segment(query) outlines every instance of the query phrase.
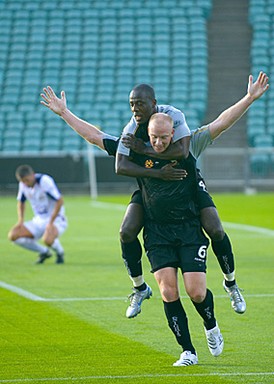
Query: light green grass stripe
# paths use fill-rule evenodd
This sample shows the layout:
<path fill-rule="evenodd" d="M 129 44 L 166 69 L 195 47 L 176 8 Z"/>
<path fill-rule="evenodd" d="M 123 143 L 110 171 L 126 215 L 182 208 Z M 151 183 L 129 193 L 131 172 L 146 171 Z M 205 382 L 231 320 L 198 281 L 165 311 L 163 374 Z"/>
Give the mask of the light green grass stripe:
<path fill-rule="evenodd" d="M 274 230 L 273 230 L 266 228 L 248 225 L 228 222 L 223 222 L 223 223 L 227 228 L 243 230 L 249 232 L 253 232 L 262 234 L 267 236 L 274 237 Z M 122 211 L 120 210 L 125 210 L 126 206 L 127 205 L 113 203 L 94 201 L 92 201 L 91 204 L 94 208 L 105 209 L 112 209 Z"/>
<path fill-rule="evenodd" d="M 0 380 L 0 383 L 15 383 L 39 381 L 55 381 L 90 380 L 96 380 L 100 379 L 101 380 L 116 379 L 120 380 L 121 379 L 127 379 L 150 378 L 175 377 L 210 377 L 214 376 L 217 377 L 250 376 L 269 376 L 274 375 L 274 372 L 261 372 L 231 373 L 219 373 L 215 372 L 215 373 L 204 373 L 198 374 L 200 373 L 178 374 L 154 374 L 132 375 L 123 375 L 125 376 L 117 375 L 95 376 L 73 377 L 63 377 L 57 378 L 59 377 L 49 378 L 36 378 L 14 379 Z"/>

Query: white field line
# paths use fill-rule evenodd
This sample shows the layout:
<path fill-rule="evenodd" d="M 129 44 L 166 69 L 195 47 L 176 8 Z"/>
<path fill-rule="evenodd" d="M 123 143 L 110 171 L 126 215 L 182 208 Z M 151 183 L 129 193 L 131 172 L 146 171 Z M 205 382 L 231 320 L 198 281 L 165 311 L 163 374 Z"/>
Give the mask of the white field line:
<path fill-rule="evenodd" d="M 45 298 L 34 294 L 21 288 L 7 283 L 3 281 L 0 281 L 0 287 L 9 291 L 17 294 L 25 298 L 33 301 L 54 302 L 58 302 L 89 301 L 116 301 L 114 300 L 123 301 L 127 300 L 125 296 L 117 297 L 82 297 L 60 298 Z M 261 294 L 246 294 L 245 297 L 254 298 L 269 298 L 274 297 L 274 293 L 263 293 Z M 215 298 L 227 298 L 227 295 L 214 295 Z M 161 299 L 161 296 L 154 296 L 155 299 Z M 187 296 L 182 296 L 182 298 L 187 298 Z"/>
<path fill-rule="evenodd" d="M 32 293 L 21 288 L 4 282 L 5 281 L 0 281 L 0 287 L 17 294 L 27 299 L 34 301 L 45 301 L 45 299 Z"/>
<path fill-rule="evenodd" d="M 82 380 L 103 380 L 116 379 L 120 380 L 125 379 L 151 378 L 174 377 L 174 378 L 179 377 L 234 377 L 263 376 L 273 376 L 274 372 L 245 372 L 241 373 L 239 372 L 221 373 L 215 372 L 213 373 L 205 373 L 173 374 L 157 374 L 123 375 L 118 375 L 94 376 L 72 377 L 63 377 L 41 378 L 36 378 L 14 379 L 7 379 L 1 380 L 0 378 L 0 383 L 29 383 L 43 381 L 43 382 L 58 381 L 71 381 L 75 382 Z"/>

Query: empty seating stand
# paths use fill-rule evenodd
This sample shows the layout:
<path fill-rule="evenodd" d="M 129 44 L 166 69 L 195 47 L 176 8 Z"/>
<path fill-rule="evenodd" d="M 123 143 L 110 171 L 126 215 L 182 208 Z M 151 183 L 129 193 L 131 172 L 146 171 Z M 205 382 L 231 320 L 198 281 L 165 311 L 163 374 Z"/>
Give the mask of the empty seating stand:
<path fill-rule="evenodd" d="M 248 113 L 247 134 L 249 145 L 254 148 L 250 158 L 250 164 L 253 175 L 262 176 L 264 177 L 273 175 L 274 166 L 273 162 L 274 156 L 274 121 L 273 117 L 274 103 L 274 93 L 270 86 L 269 91 L 253 106 L 250 109 Z M 270 80 L 274 75 L 274 0 L 250 0 L 249 15 L 249 21 L 253 31 L 251 50 L 251 71 L 256 77 L 261 70 L 266 72 L 270 76 Z"/>
<path fill-rule="evenodd" d="M 68 138 L 65 133 L 71 129 L 63 122 L 40 104 L 40 93 L 45 85 L 51 85 L 58 95 L 63 88 L 66 92 L 68 104 L 72 111 L 79 112 L 82 117 L 114 135 L 119 135 L 130 114 L 128 102 L 128 96 L 131 89 L 137 83 L 149 83 L 155 87 L 158 103 L 172 104 L 186 112 L 186 118 L 191 128 L 197 128 L 205 114 L 207 94 L 207 32 L 206 23 L 211 11 L 212 0 L 140 0 L 137 8 L 135 2 L 128 0 L 109 0 L 107 8 L 102 0 L 52 0 L 48 2 L 41 0 L 2 0 L 0 4 L 0 63 L 1 99 L 0 112 L 3 117 L 0 121 L 0 151 L 44 151 L 81 151 L 86 145 L 79 137 Z M 19 133 L 12 136 L 13 129 Z M 31 129 L 34 133 L 30 142 Z M 18 127 L 25 127 L 22 131 Z"/>

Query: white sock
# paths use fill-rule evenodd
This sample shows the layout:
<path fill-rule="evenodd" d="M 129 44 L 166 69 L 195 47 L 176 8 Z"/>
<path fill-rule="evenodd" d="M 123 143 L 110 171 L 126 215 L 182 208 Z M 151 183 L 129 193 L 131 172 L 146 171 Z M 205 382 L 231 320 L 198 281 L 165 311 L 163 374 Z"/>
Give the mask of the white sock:
<path fill-rule="evenodd" d="M 228 274 L 224 274 L 224 277 L 226 281 L 231 281 L 235 280 L 235 271 L 231 272 L 233 273 Z"/>
<path fill-rule="evenodd" d="M 131 281 L 132 279 L 133 285 L 134 287 L 138 287 L 142 285 L 145 281 L 143 275 L 139 275 L 141 276 L 134 277 L 130 276 Z"/>
<path fill-rule="evenodd" d="M 61 244 L 59 239 L 57 237 L 52 244 L 51 247 L 55 252 L 59 254 L 63 254 L 64 252 L 64 250 Z"/>
<path fill-rule="evenodd" d="M 49 250 L 48 249 L 47 247 L 40 244 L 36 241 L 34 239 L 25 237 L 21 237 L 14 241 L 14 243 L 22 247 L 35 252 L 41 253 L 45 253 Z"/>

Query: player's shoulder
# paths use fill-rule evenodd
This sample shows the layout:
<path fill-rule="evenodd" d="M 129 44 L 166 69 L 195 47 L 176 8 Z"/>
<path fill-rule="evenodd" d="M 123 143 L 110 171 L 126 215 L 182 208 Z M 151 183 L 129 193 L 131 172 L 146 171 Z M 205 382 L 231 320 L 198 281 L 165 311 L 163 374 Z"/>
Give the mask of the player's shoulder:
<path fill-rule="evenodd" d="M 191 138 L 195 138 L 195 137 L 203 135 L 203 136 L 207 136 L 211 134 L 210 133 L 209 128 L 210 124 L 206 125 L 201 126 L 203 127 L 199 127 L 193 130 L 191 130 Z"/>
<path fill-rule="evenodd" d="M 41 186 L 45 186 L 51 184 L 49 185 L 55 184 L 53 177 L 47 174 L 39 173 L 40 174 L 35 174 L 36 182 Z"/>
<path fill-rule="evenodd" d="M 180 114 L 182 114 L 182 111 L 175 107 L 171 105 L 168 105 L 162 104 L 157 106 L 157 112 L 165 113 L 169 115 Z"/>
<path fill-rule="evenodd" d="M 135 130 L 137 126 L 136 120 L 135 119 L 133 115 L 131 118 L 125 126 L 123 130 L 123 133 L 133 133 Z"/>

